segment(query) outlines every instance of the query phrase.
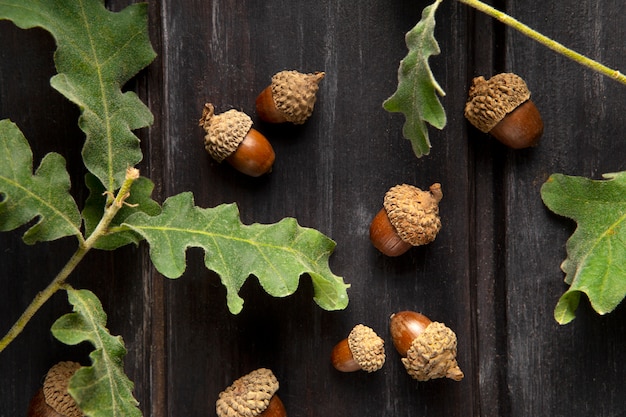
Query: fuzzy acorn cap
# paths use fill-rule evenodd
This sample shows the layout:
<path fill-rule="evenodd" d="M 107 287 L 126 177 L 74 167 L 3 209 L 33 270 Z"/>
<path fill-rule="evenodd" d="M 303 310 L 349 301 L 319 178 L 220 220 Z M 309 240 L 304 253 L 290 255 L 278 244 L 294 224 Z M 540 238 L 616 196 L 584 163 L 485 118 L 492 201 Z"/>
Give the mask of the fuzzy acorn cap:
<path fill-rule="evenodd" d="M 348 344 L 354 359 L 364 371 L 373 372 L 381 369 L 385 361 L 384 340 L 380 337 L 369 327 L 362 324 L 358 324 L 353 328 L 348 337 Z"/>
<path fill-rule="evenodd" d="M 204 141 L 206 150 L 217 162 L 221 162 L 236 150 L 240 144 L 244 139 L 252 127 L 252 119 L 246 114 L 238 110 L 232 109 L 217 115 L 214 114 L 214 106 L 208 102 L 204 107 L 202 116 L 199 122 L 206 132 Z"/>
<path fill-rule="evenodd" d="M 413 340 L 412 344 L 407 353 L 407 357 L 401 359 L 408 373 L 415 379 L 419 381 L 426 381 L 431 379 L 447 377 L 456 381 L 460 381 L 464 376 L 456 361 L 457 347 L 457 339 L 455 333 L 442 323 L 432 321 L 420 335 Z"/>
<path fill-rule="evenodd" d="M 465 116 L 471 124 L 486 134 L 505 117 L 509 113 L 516 109 L 521 104 L 530 99 L 530 92 L 526 84 L 522 78 L 515 74 L 511 73 L 500 73 L 486 80 L 481 76 L 474 78 L 469 91 L 469 96 L 465 106 Z"/>
<path fill-rule="evenodd" d="M 431 184 L 429 191 L 423 191 L 416 187 L 407 184 L 397 185 L 388 190 L 384 197 L 383 205 L 390 221 L 401 239 L 414 246 L 424 245 L 433 241 L 441 228 L 438 203 L 443 197 L 440 183 Z"/>
<path fill-rule="evenodd" d="M 271 85 L 272 97 L 277 109 L 282 112 L 287 120 L 294 124 L 302 124 L 311 116 L 316 100 L 316 95 L 319 88 L 318 84 L 325 76 L 325 72 L 318 72 L 307 74 L 293 70 L 277 72 L 272 78 Z"/>
<path fill-rule="evenodd" d="M 81 366 L 79 363 L 68 361 L 60 362 L 50 368 L 44 380 L 43 387 L 45 402 L 58 413 L 64 416 L 71 417 L 82 417 L 83 414 L 74 400 L 68 392 L 69 380 Z"/>
<path fill-rule="evenodd" d="M 216 404 L 216 410 L 218 417 L 254 417 L 265 411 L 269 404 L 271 399 L 279 387 L 279 383 L 270 369 L 260 368 L 238 379 L 230 386 L 220 394 Z"/>

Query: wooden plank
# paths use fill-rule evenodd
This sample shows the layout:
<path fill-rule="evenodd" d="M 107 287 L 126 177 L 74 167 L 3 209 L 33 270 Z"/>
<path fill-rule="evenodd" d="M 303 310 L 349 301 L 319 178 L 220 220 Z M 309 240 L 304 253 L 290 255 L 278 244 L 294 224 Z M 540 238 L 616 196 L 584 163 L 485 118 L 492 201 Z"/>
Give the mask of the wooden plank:
<path fill-rule="evenodd" d="M 624 366 L 624 307 L 606 317 L 599 317 L 583 298 L 576 321 L 564 326 L 557 325 L 552 316 L 558 298 L 566 288 L 559 265 L 565 257 L 565 242 L 576 225 L 550 213 L 542 204 L 539 194 L 540 185 L 554 172 L 600 178 L 601 173 L 624 170 L 625 143 L 619 137 L 624 121 L 621 105 L 626 91 L 623 86 L 583 68 L 524 38 L 517 33 L 509 32 L 506 38 L 506 69 L 518 72 L 527 80 L 544 118 L 545 132 L 541 145 L 534 150 L 511 154 L 503 168 L 504 202 L 502 217 L 506 234 L 502 249 L 506 283 L 508 345 L 506 349 L 508 360 L 507 372 L 512 416 L 543 415 L 620 415 L 626 407 L 623 396 L 626 373 Z M 617 46 L 625 36 L 620 11 L 625 10 L 622 1 L 599 2 L 585 1 L 560 5 L 522 1 L 508 3 L 509 12 L 529 25 L 575 49 L 615 67 L 626 69 L 626 61 Z"/>
<path fill-rule="evenodd" d="M 540 201 L 539 188 L 551 172 L 599 177 L 601 173 L 624 170 L 625 143 L 620 139 L 622 86 L 588 71 L 457 2 L 443 2 L 438 10 L 436 32 L 443 54 L 430 60 L 436 77 L 447 93 L 442 99 L 450 120 L 442 132 L 431 128 L 432 154 L 417 160 L 401 135 L 403 116 L 386 113 L 380 105 L 396 88 L 398 62 L 407 54 L 403 36 L 418 20 L 427 2 L 269 0 L 264 2 L 215 0 L 209 2 L 167 1 L 149 4 L 151 38 L 159 58 L 127 87 L 136 90 L 155 115 L 155 125 L 139 132 L 144 158 L 139 169 L 154 181 L 157 200 L 191 190 L 198 205 L 209 208 L 225 202 L 237 202 L 244 223 L 277 221 L 286 216 L 296 217 L 301 225 L 318 229 L 338 242 L 330 266 L 350 284 L 350 304 L 344 312 L 325 312 L 315 305 L 309 277 L 304 276 L 296 294 L 279 300 L 266 295 L 253 277 L 243 286 L 244 310 L 236 316 L 227 311 L 224 290 L 217 275 L 204 269 L 201 251 L 189 250 L 187 272 L 178 280 L 166 280 L 152 268 L 145 246 L 91 254 L 71 278 L 72 285 L 96 291 L 109 315 L 109 329 L 124 337 L 129 351 L 125 364 L 144 414 L 158 417 L 213 413 L 218 393 L 235 379 L 259 366 L 270 367 L 281 381 L 279 393 L 290 415 L 475 416 L 581 415 L 616 416 L 624 411 L 624 307 L 605 317 L 598 317 L 584 301 L 573 324 L 558 326 L 551 312 L 564 288 L 559 268 L 573 224 L 550 213 Z M 42 30 L 23 31 L 0 21 L 0 117 L 16 121 L 33 144 L 36 162 L 51 150 L 65 154 L 77 199 L 85 199 L 76 108 L 49 87 L 54 43 Z M 461 114 L 471 77 L 500 71 L 516 71 L 527 80 L 546 123 L 545 137 L 536 149 L 513 152 L 468 125 Z M 597 3 L 585 0 L 569 5 L 504 0 L 495 3 L 528 24 L 616 67 L 626 68 L 618 40 L 624 38 L 623 5 L 616 0 Z M 22 415 L 45 370 L 56 361 L 71 358 L 88 363 L 88 346 L 66 347 L 53 340 L 48 330 L 53 320 L 70 309 L 60 293 L 51 300 L 0 358 L 0 417 Z M 368 224 L 380 208 L 385 191 L 394 184 L 409 183 L 426 189 L 433 182 L 443 183 L 442 230 L 435 242 L 394 259 L 379 254 L 368 241 Z M 417 383 L 406 374 L 387 332 L 389 315 L 403 309 L 414 309 L 449 325 L 458 333 L 459 362 L 467 377 L 461 382 L 446 380 Z M 248 112 L 275 148 L 277 159 L 272 174 L 251 179 L 211 160 L 202 148 L 203 131 L 196 125 L 204 102 L 212 101 L 220 112 L 233 107 Z M 8 328 L 35 293 L 45 286 L 74 250 L 74 242 L 67 240 L 28 247 L 19 240 L 21 231 L 0 234 L 0 283 L 0 330 Z M 257 121 L 253 101 L 277 70 L 326 71 L 313 117 L 303 126 L 271 126 Z M 359 322 L 370 326 L 386 339 L 387 363 L 378 373 L 339 374 L 330 364 L 330 350 Z M 116 0 L 106 6 L 119 11 L 130 1 Z"/>
<path fill-rule="evenodd" d="M 352 415 L 363 412 L 385 415 L 466 415 L 474 406 L 474 367 L 472 360 L 468 251 L 467 230 L 468 181 L 467 170 L 467 142 L 463 139 L 464 121 L 454 115 L 445 133 L 433 132 L 433 154 L 418 161 L 401 135 L 402 116 L 385 114 L 380 105 L 395 89 L 398 62 L 406 53 L 403 34 L 418 22 L 423 4 L 404 4 L 394 7 L 376 1 L 314 3 L 299 1 L 237 2 L 215 1 L 196 8 L 182 8 L 172 3 L 164 6 L 165 52 L 167 132 L 166 169 L 174 178 L 165 185 L 168 195 L 191 188 L 199 205 L 210 206 L 236 200 L 246 223 L 276 221 L 285 216 L 295 216 L 302 225 L 320 229 L 338 242 L 331 266 L 351 284 L 351 304 L 345 312 L 323 312 L 312 303 L 310 285 L 305 277 L 297 294 L 282 300 L 273 300 L 260 292 L 254 279 L 247 283 L 242 293 L 246 302 L 243 312 L 235 318 L 226 311 L 217 278 L 199 266 L 199 256 L 192 257 L 186 275 L 168 288 L 169 407 L 172 413 L 190 414 L 198 410 L 211 410 L 219 392 L 236 378 L 262 365 L 273 369 L 281 382 L 280 395 L 290 413 L 301 415 Z M 211 161 L 201 150 L 202 133 L 195 123 L 204 102 L 211 101 L 222 111 L 234 106 L 254 116 L 254 100 L 274 72 L 284 69 L 326 72 L 313 116 L 303 127 L 257 125 L 272 140 L 277 157 L 274 171 L 267 178 L 249 179 Z M 445 184 L 442 210 L 445 226 L 435 246 L 416 249 L 400 259 L 386 259 L 370 245 L 367 235 L 370 220 L 381 207 L 384 192 L 391 186 L 405 181 L 425 188 L 437 180 Z M 408 377 L 390 343 L 386 328 L 390 314 L 401 309 L 417 309 L 457 329 L 459 336 L 460 362 L 470 376 L 464 382 L 438 381 L 420 385 Z M 339 374 L 330 366 L 329 355 L 334 344 L 345 338 L 353 325 L 363 322 L 386 337 L 389 357 L 384 370 L 376 374 Z M 454 3 L 442 5 L 440 30 L 442 49 L 461 58 L 466 50 L 465 9 Z M 466 71 L 462 59 L 446 72 L 444 59 L 432 59 L 448 95 L 444 100 L 457 115 L 464 103 L 450 99 L 464 95 Z"/>

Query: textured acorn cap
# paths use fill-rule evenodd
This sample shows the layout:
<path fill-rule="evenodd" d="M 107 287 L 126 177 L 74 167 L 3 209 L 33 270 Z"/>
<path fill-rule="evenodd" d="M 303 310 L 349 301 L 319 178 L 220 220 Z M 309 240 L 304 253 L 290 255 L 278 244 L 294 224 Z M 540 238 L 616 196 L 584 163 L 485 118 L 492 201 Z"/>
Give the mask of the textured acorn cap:
<path fill-rule="evenodd" d="M 509 113 L 516 109 L 519 105 L 530 99 L 530 92 L 526 84 L 521 77 L 512 73 L 502 73 L 494 76 L 487 80 L 481 76 L 474 78 L 468 94 L 469 96 L 465 106 L 465 116 L 470 123 L 483 132 L 487 133 Z"/>
<path fill-rule="evenodd" d="M 412 344 L 407 353 L 407 357 L 401 359 L 408 373 L 415 379 L 419 381 L 426 381 L 431 379 L 447 377 L 459 382 L 464 376 L 456 361 L 457 347 L 457 339 L 455 333 L 442 323 L 432 321 L 420 335 L 413 340 Z"/>
<path fill-rule="evenodd" d="M 318 84 L 325 76 L 325 72 L 318 72 L 307 74 L 293 70 L 279 72 L 272 77 L 271 87 L 273 100 L 276 108 L 282 112 L 287 120 L 294 124 L 302 124 L 311 116 L 316 100 L 316 95 L 319 88 Z"/>
<path fill-rule="evenodd" d="M 204 107 L 202 116 L 199 122 L 206 132 L 204 141 L 206 150 L 217 162 L 221 162 L 236 150 L 251 129 L 253 123 L 251 118 L 243 112 L 233 109 L 217 115 L 214 114 L 214 106 L 208 102 Z"/>
<path fill-rule="evenodd" d="M 385 361 L 384 340 L 375 333 L 373 329 L 362 324 L 358 324 L 353 328 L 348 337 L 348 344 L 354 359 L 362 369 L 368 372 L 373 372 L 379 370 L 383 366 Z"/>
<path fill-rule="evenodd" d="M 438 204 L 443 196 L 440 183 L 434 183 L 427 192 L 415 187 L 407 184 L 397 185 L 388 190 L 384 197 L 383 205 L 390 221 L 402 240 L 414 246 L 424 245 L 433 241 L 441 228 Z"/>
<path fill-rule="evenodd" d="M 44 380 L 43 387 L 45 402 L 58 413 L 64 416 L 71 417 L 82 417 L 83 415 L 75 401 L 68 392 L 69 380 L 81 366 L 79 363 L 68 361 L 58 363 L 50 368 Z"/>
<path fill-rule="evenodd" d="M 279 383 L 272 371 L 266 368 L 260 368 L 238 379 L 230 386 L 220 394 L 216 404 L 216 410 L 218 417 L 253 417 L 262 413 L 268 406 L 271 399 L 279 387 Z"/>

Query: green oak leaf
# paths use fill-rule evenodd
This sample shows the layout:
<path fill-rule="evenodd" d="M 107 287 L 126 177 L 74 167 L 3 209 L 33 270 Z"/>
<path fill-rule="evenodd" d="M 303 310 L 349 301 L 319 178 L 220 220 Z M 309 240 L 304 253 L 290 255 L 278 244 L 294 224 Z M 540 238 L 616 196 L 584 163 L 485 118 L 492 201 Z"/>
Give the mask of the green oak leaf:
<path fill-rule="evenodd" d="M 67 290 L 69 302 L 73 305 L 73 312 L 60 317 L 52 326 L 52 334 L 60 341 L 69 345 L 74 345 L 84 342 L 89 342 L 96 348 L 90 355 L 93 365 L 80 368 L 71 378 L 68 391 L 75 400 L 85 415 L 92 417 L 111 417 L 115 416 L 140 417 L 142 412 L 137 408 L 138 402 L 133 396 L 133 384 L 124 373 L 123 364 L 123 359 L 126 354 L 126 350 L 121 336 L 112 336 L 106 327 L 107 317 L 98 298 L 91 292 L 87 290 L 75 290 L 71 288 Z"/>
<path fill-rule="evenodd" d="M 255 274 L 266 293 L 276 297 L 291 295 L 297 289 L 300 275 L 307 273 L 312 279 L 314 290 L 314 299 L 319 306 L 327 310 L 336 310 L 346 308 L 348 301 L 346 291 L 348 287 L 341 278 L 332 273 L 327 261 L 335 246 L 335 242 L 316 230 L 299 226 L 294 218 L 286 218 L 275 224 L 265 225 L 258 224 L 244 225 L 240 222 L 238 208 L 232 203 L 206 209 L 195 206 L 192 193 L 182 193 L 166 200 L 160 215 L 151 217 L 143 213 L 137 213 L 126 219 L 125 225 L 145 238 L 150 246 L 150 254 L 152 261 L 159 272 L 170 278 L 180 277 L 186 268 L 186 251 L 188 247 L 199 247 L 205 250 L 205 266 L 218 273 L 227 290 L 227 303 L 231 313 L 238 314 L 243 306 L 243 299 L 237 294 L 247 278 Z"/>
<path fill-rule="evenodd" d="M 49 241 L 68 236 L 82 236 L 80 231 L 81 217 L 74 199 L 69 192 L 70 186 L 70 179 L 66 170 L 64 158 L 57 153 L 49 153 L 42 160 L 33 176 L 33 155 L 29 144 L 17 126 L 8 120 L 1 120 L 0 125 L 0 231 L 10 231 L 28 223 L 37 217 L 37 222 L 28 229 L 23 236 L 24 243 L 33 244 L 40 241 Z"/>
<path fill-rule="evenodd" d="M 94 248 L 105 250 L 113 250 L 131 243 L 137 245 L 143 238 L 131 230 L 118 228 L 127 217 L 137 212 L 143 212 L 151 216 L 159 214 L 161 210 L 160 205 L 150 197 L 154 188 L 152 181 L 144 177 L 139 177 L 132 185 L 129 197 L 125 200 L 126 204 L 121 208 L 111 222 L 107 233 L 97 239 L 94 244 Z M 107 200 L 104 189 L 100 181 L 91 174 L 87 174 L 85 181 L 90 191 L 90 195 L 87 199 L 82 213 L 85 223 L 85 236 L 90 236 L 102 218 Z"/>
<path fill-rule="evenodd" d="M 405 58 L 401 60 L 398 72 L 398 84 L 396 92 L 383 103 L 383 107 L 390 112 L 402 112 L 405 116 L 405 122 L 403 128 L 403 135 L 411 142 L 413 151 L 417 157 L 429 154 L 431 146 L 426 122 L 439 129 L 443 129 L 447 123 L 445 111 L 440 102 L 437 93 L 444 97 L 445 93 L 435 79 L 428 62 L 429 56 L 440 54 L 440 48 L 434 36 L 435 22 L 435 12 L 442 0 L 437 0 L 432 4 L 424 8 L 421 19 L 414 28 L 407 33 L 405 39 L 409 52 Z"/>
<path fill-rule="evenodd" d="M 626 172 L 604 174 L 604 180 L 594 180 L 582 177 L 553 174 L 542 186 L 541 195 L 545 205 L 556 214 L 572 219 L 577 222 L 577 228 L 567 242 L 567 258 L 562 262 L 561 267 L 565 274 L 565 282 L 571 286 L 561 297 L 555 309 L 555 319 L 562 325 L 573 320 L 582 293 L 586 294 L 593 308 L 601 315 L 613 311 L 626 295 Z"/>
<path fill-rule="evenodd" d="M 147 5 L 143 4 L 132 5 L 117 13 L 111 12 L 106 9 L 102 0 L 1 0 L 0 5 L 0 19 L 9 19 L 21 28 L 41 27 L 52 34 L 57 44 L 54 60 L 58 74 L 51 78 L 51 85 L 81 109 L 79 125 L 87 136 L 82 152 L 84 163 L 88 170 L 99 178 L 110 193 L 116 190 L 123 182 L 126 168 L 137 164 L 142 158 L 139 141 L 132 131 L 149 125 L 153 122 L 153 115 L 134 92 L 122 92 L 121 87 L 154 59 L 155 55 L 149 40 L 147 28 Z"/>

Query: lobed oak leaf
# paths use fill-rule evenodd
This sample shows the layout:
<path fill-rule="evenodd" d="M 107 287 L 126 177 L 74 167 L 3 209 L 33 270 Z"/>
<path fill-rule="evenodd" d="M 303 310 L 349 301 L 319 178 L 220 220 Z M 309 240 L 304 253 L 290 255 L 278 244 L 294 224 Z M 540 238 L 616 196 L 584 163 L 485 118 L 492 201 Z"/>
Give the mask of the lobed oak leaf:
<path fill-rule="evenodd" d="M 36 218 L 36 222 L 28 228 L 23 237 L 24 243 L 33 244 L 39 241 L 49 241 L 68 236 L 81 236 L 81 217 L 74 199 L 69 192 L 70 186 L 70 179 L 65 167 L 65 159 L 57 153 L 49 153 L 42 160 L 33 176 L 33 155 L 29 144 L 17 126 L 8 120 L 1 120 L 0 125 L 0 231 L 10 231 L 26 224 Z"/>
<path fill-rule="evenodd" d="M 191 193 L 183 193 L 169 198 L 164 202 L 161 214 L 152 217 L 144 213 L 136 213 L 126 219 L 124 225 L 145 238 L 150 246 L 150 255 L 153 263 L 159 272 L 170 278 L 180 277 L 186 268 L 186 251 L 190 246 L 205 249 L 205 267 L 218 273 L 227 291 L 227 304 L 232 313 L 238 314 L 243 306 L 243 299 L 237 294 L 250 275 L 255 275 L 266 292 L 274 297 L 283 297 L 294 293 L 298 286 L 299 276 L 308 272 L 313 282 L 314 298 L 318 305 L 327 310 L 336 310 L 346 308 L 348 301 L 346 291 L 347 285 L 329 269 L 328 260 L 335 246 L 335 242 L 316 230 L 299 226 L 294 218 L 286 218 L 275 224 L 263 225 L 259 224 L 245 225 L 240 222 L 238 209 L 235 204 L 226 204 L 207 209 L 196 207 Z"/>
<path fill-rule="evenodd" d="M 84 342 L 90 342 L 95 348 L 90 355 L 93 365 L 81 367 L 71 378 L 68 391 L 85 415 L 91 417 L 112 417 L 117 416 L 140 417 L 142 412 L 137 408 L 138 402 L 132 395 L 134 384 L 125 375 L 123 365 L 123 359 L 126 354 L 126 350 L 121 336 L 113 336 L 106 327 L 107 317 L 97 296 L 88 290 L 77 290 L 69 288 L 67 291 L 69 303 L 73 305 L 74 312 L 65 315 L 56 320 L 51 329 L 53 335 L 60 341 L 69 345 L 74 345 Z"/>
<path fill-rule="evenodd" d="M 411 142 L 413 151 L 417 157 L 429 154 L 431 146 L 426 122 L 439 129 L 443 129 L 447 123 L 445 111 L 439 100 L 438 95 L 444 97 L 445 93 L 436 80 L 433 74 L 428 61 L 429 57 L 440 53 L 440 48 L 434 36 L 435 22 L 435 13 L 442 0 L 436 0 L 434 3 L 424 8 L 421 19 L 414 28 L 407 33 L 405 39 L 409 51 L 406 57 L 401 61 L 398 73 L 398 85 L 395 93 L 383 103 L 383 107 L 390 112 L 402 112 L 405 116 L 405 122 L 403 128 L 403 135 Z"/>
<path fill-rule="evenodd" d="M 58 47 L 53 57 L 58 74 L 51 78 L 51 85 L 80 108 L 79 126 L 87 136 L 82 152 L 84 163 L 88 170 L 99 178 L 109 192 L 115 191 L 123 182 L 126 168 L 137 164 L 142 158 L 139 140 L 131 131 L 150 125 L 153 120 L 152 113 L 134 92 L 122 92 L 122 86 L 156 57 L 147 35 L 147 4 L 134 4 L 117 13 L 106 10 L 103 0 L 3 0 L 0 4 L 0 19 L 9 19 L 22 29 L 40 27 L 51 33 Z"/>
<path fill-rule="evenodd" d="M 587 296 L 593 308 L 601 315 L 613 311 L 626 296 L 626 172 L 604 174 L 604 180 L 594 180 L 582 177 L 553 174 L 542 186 L 541 195 L 545 205 L 556 214 L 572 219 L 577 223 L 577 228 L 566 243 L 567 257 L 560 265 L 565 274 L 565 282 L 571 286 L 560 298 L 554 311 L 555 319 L 562 325 L 573 320 L 582 293 Z"/>

